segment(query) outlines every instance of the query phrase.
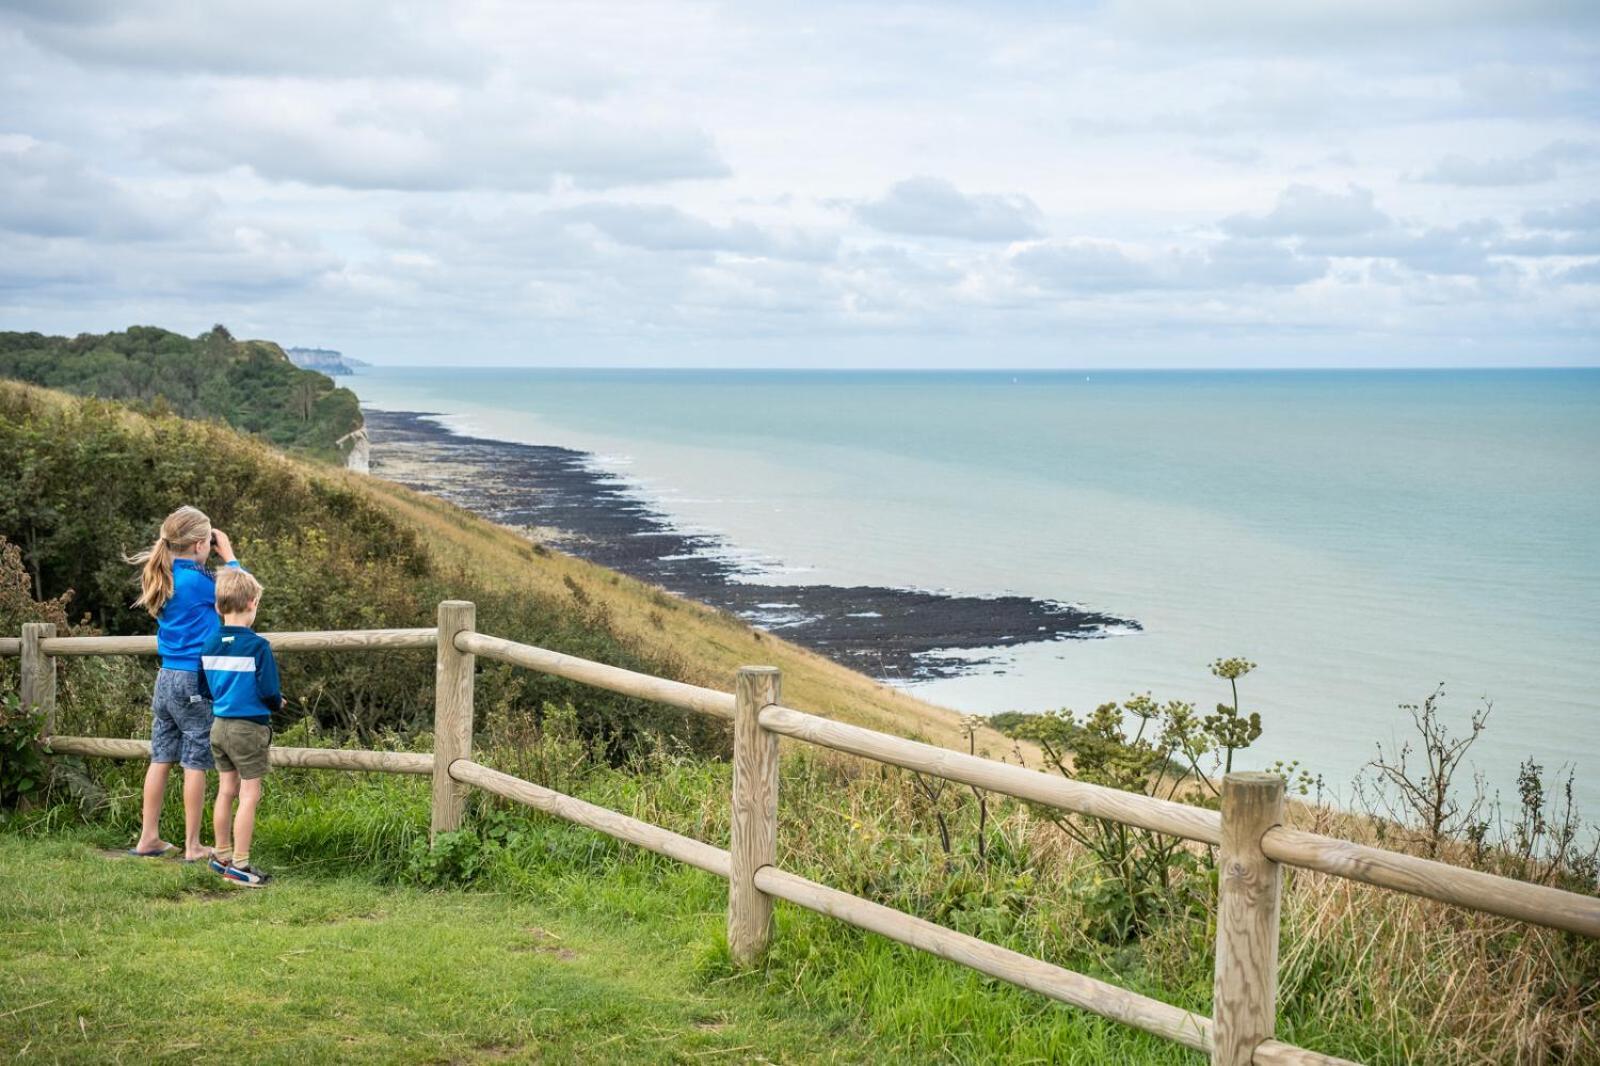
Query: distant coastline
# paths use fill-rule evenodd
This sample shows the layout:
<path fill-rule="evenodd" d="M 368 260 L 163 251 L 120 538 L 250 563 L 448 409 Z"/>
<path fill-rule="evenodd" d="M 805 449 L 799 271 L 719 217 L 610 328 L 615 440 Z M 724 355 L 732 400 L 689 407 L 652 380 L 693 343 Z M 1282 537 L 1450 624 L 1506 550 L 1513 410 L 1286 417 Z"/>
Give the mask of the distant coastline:
<path fill-rule="evenodd" d="M 735 613 L 747 621 L 884 681 L 907 683 L 997 670 L 996 651 L 1037 642 L 1090 639 L 1140 629 L 1138 622 L 1058 602 L 1019 596 L 977 597 L 891 587 L 775 584 L 747 580 L 759 571 L 733 560 L 724 541 L 681 531 L 618 476 L 599 468 L 591 454 L 570 448 L 512 443 L 456 434 L 424 412 L 378 410 L 364 407 L 372 474 L 444 498 L 499 523 L 524 530 L 534 540 L 663 587 L 672 592 Z"/>
<path fill-rule="evenodd" d="M 340 351 L 328 349 L 300 347 L 288 347 L 285 351 L 291 362 L 297 367 L 317 371 L 330 376 L 351 376 L 360 368 L 369 367 L 371 364 L 359 359 L 345 355 Z"/>

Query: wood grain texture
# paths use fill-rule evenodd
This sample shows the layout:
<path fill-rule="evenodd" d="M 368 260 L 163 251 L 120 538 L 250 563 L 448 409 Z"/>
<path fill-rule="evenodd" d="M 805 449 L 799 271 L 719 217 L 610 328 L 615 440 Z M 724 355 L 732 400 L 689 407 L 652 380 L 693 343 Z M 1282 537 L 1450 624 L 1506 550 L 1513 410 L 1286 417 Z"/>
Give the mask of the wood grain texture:
<path fill-rule="evenodd" d="M 1170 1039 L 1198 1051 L 1208 1051 L 1211 1038 L 1211 1020 L 1165 1003 L 943 927 L 767 865 L 756 873 L 756 885 L 767 894 L 881 935 L 1063 1002 Z"/>
<path fill-rule="evenodd" d="M 522 803 L 548 814 L 636 845 L 724 878 L 730 877 L 730 852 L 696 840 L 463 759 L 452 763 L 448 770 L 455 780 Z"/>
<path fill-rule="evenodd" d="M 55 660 L 42 647 L 47 640 L 54 637 L 57 628 L 54 623 L 24 623 L 20 643 L 20 702 L 22 711 L 42 713 L 43 717 L 42 734 L 47 736 L 54 732 L 57 689 Z"/>
<path fill-rule="evenodd" d="M 431 648 L 437 639 L 436 628 L 336 631 L 284 631 L 259 634 L 278 652 L 329 651 L 376 651 Z M 48 654 L 63 656 L 111 655 L 153 655 L 157 653 L 156 637 L 152 636 L 111 636 L 107 637 L 58 637 L 46 642 L 44 649 Z"/>
<path fill-rule="evenodd" d="M 1265 854 L 1280 863 L 1323 872 L 1385 888 L 1600 939 L 1600 898 L 1574 893 L 1375 848 L 1279 825 L 1268 832 L 1261 841 Z"/>
<path fill-rule="evenodd" d="M 269 750 L 269 762 L 274 766 L 290 768 L 377 772 L 424 775 L 432 773 L 434 757 L 426 753 L 395 752 L 364 750 L 285 747 L 272 746 Z M 133 739 L 61 736 L 48 738 L 50 753 L 122 759 L 149 759 L 150 741 Z"/>
<path fill-rule="evenodd" d="M 1248 1066 L 1258 1045 L 1274 1036 L 1277 983 L 1281 866 L 1264 855 L 1259 844 L 1266 831 L 1283 820 L 1285 779 L 1273 773 L 1232 773 L 1225 776 L 1222 788 L 1222 839 L 1218 856 L 1217 932 L 1213 997 L 1214 1045 L 1212 1051 L 1212 1066 Z"/>
<path fill-rule="evenodd" d="M 770 942 L 772 926 L 772 900 L 754 886 L 755 871 L 776 861 L 776 844 L 779 772 L 778 736 L 760 726 L 760 711 L 780 701 L 781 679 L 778 669 L 770 667 L 747 667 L 740 669 L 736 677 L 731 820 L 731 869 L 727 929 L 729 951 L 735 966 L 749 966 L 759 961 Z"/>
<path fill-rule="evenodd" d="M 444 601 L 438 605 L 433 782 L 430 841 L 440 833 L 459 830 L 465 813 L 467 789 L 450 776 L 449 767 L 452 762 L 470 757 L 472 744 L 475 658 L 471 653 L 459 650 L 455 642 L 458 637 L 473 630 L 475 623 L 475 604 L 463 601 Z"/>
<path fill-rule="evenodd" d="M 648 675 L 483 634 L 471 633 L 457 637 L 457 648 L 491 659 L 580 682 L 611 691 L 707 714 L 729 720 L 733 719 L 735 699 L 732 694 Z"/>
<path fill-rule="evenodd" d="M 12 637 L 0 637 L 0 657 L 16 657 L 21 655 L 21 642 L 20 638 Z"/>
<path fill-rule="evenodd" d="M 1214 811 L 1079 782 L 830 720 L 784 707 L 770 707 L 761 712 L 760 723 L 769 730 L 835 750 L 843 751 L 1046 805 L 1213 844 L 1221 843 L 1220 816 Z"/>
<path fill-rule="evenodd" d="M 1355 1062 L 1305 1049 L 1273 1039 L 1268 1039 L 1256 1047 L 1252 1061 L 1257 1066 L 1359 1066 Z"/>

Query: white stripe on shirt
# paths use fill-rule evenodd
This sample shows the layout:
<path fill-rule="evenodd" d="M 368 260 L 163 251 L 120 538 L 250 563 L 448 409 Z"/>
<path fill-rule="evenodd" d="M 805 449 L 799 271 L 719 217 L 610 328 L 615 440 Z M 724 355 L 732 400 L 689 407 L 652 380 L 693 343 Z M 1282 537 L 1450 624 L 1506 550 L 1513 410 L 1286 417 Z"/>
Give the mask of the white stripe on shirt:
<path fill-rule="evenodd" d="M 203 656 L 202 660 L 203 668 L 208 671 L 247 673 L 255 673 L 257 664 L 252 656 Z"/>

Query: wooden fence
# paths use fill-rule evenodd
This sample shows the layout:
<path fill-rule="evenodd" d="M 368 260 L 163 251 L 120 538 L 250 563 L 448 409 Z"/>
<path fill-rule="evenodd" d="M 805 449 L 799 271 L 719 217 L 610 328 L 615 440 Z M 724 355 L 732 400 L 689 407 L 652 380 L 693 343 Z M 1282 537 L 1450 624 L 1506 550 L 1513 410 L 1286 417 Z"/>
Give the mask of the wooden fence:
<path fill-rule="evenodd" d="M 621 669 L 475 632 L 473 603 L 442 602 L 436 629 L 264 633 L 276 651 L 344 651 L 434 648 L 438 660 L 433 754 L 274 747 L 271 761 L 278 766 L 432 775 L 432 833 L 459 828 L 471 786 L 680 861 L 729 880 L 728 941 L 734 962 L 745 967 L 759 960 L 772 935 L 772 901 L 784 900 L 1206 1053 L 1214 1064 L 1326 1064 L 1344 1061 L 1274 1039 L 1281 867 L 1294 866 L 1592 937 L 1600 937 L 1600 900 L 1290 828 L 1283 824 L 1284 781 L 1274 774 L 1234 773 L 1223 778 L 1221 812 L 1078 782 L 818 717 L 782 705 L 779 671 L 764 666 L 740 669 L 733 694 Z M 946 928 L 780 869 L 775 865 L 781 736 L 1056 808 L 1192 840 L 1218 848 L 1219 889 L 1212 1018 L 1203 1016 Z M 726 850 L 494 770 L 472 760 L 474 665 L 478 656 L 732 721 L 734 742 L 730 847 Z M 20 639 L 0 637 L 0 655 L 20 655 L 22 703 L 44 713 L 46 742 L 54 753 L 121 758 L 148 758 L 148 741 L 54 735 L 56 657 L 156 653 L 155 637 L 56 637 L 52 624 L 27 624 Z"/>

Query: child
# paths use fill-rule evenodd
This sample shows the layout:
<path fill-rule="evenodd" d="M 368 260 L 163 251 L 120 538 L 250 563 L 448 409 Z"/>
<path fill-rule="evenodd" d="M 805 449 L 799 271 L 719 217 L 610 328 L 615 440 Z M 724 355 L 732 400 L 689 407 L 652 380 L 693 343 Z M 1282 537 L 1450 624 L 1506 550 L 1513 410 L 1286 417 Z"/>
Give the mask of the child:
<path fill-rule="evenodd" d="M 202 651 L 201 693 L 209 697 L 214 718 L 210 745 L 220 777 L 214 815 L 215 848 L 209 865 L 213 871 L 227 879 L 248 887 L 263 887 L 271 878 L 250 864 L 250 850 L 263 779 L 269 769 L 270 715 L 283 705 L 274 657 L 268 643 L 250 629 L 257 612 L 263 587 L 243 569 L 220 573 L 216 583 L 216 608 L 223 622 Z M 229 827 L 235 798 L 239 807 Z"/>
<path fill-rule="evenodd" d="M 177 849 L 159 836 L 159 820 L 170 769 L 175 762 L 182 764 L 185 817 L 184 861 L 195 862 L 207 857 L 200 840 L 207 772 L 213 765 L 210 747 L 211 709 L 199 692 L 200 650 L 220 624 L 214 606 L 214 579 L 203 567 L 214 549 L 229 568 L 239 568 L 227 534 L 212 528 L 209 518 L 196 508 L 185 505 L 166 517 L 153 547 L 127 560 L 142 565 L 141 594 L 133 605 L 147 610 L 158 622 L 158 648 L 161 664 L 152 699 L 151 762 L 144 782 L 141 833 L 130 853 L 140 857 L 164 857 Z"/>

